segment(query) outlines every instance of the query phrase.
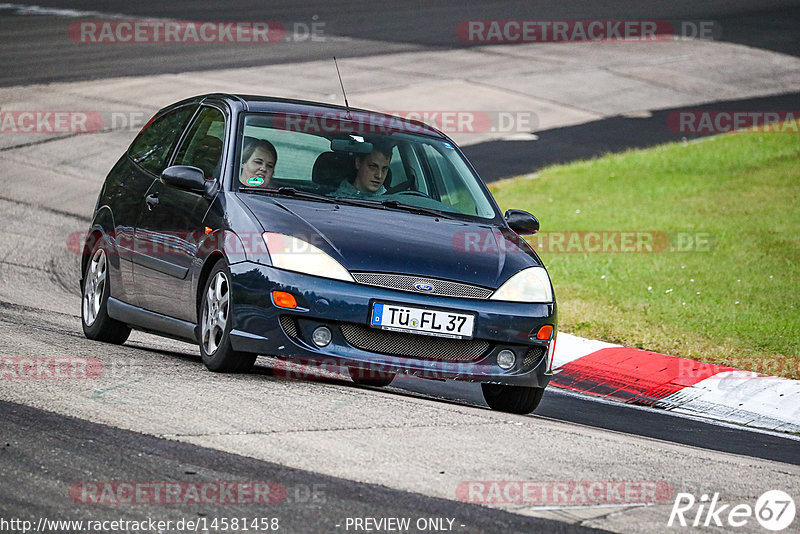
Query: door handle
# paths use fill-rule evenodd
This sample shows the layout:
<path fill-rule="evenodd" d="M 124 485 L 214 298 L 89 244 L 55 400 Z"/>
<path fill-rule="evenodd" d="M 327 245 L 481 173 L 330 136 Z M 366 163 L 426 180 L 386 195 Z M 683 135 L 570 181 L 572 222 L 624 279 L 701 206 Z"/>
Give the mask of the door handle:
<path fill-rule="evenodd" d="M 153 211 L 152 210 L 159 202 L 158 198 L 158 194 L 151 194 L 146 197 L 146 202 L 149 211 Z"/>

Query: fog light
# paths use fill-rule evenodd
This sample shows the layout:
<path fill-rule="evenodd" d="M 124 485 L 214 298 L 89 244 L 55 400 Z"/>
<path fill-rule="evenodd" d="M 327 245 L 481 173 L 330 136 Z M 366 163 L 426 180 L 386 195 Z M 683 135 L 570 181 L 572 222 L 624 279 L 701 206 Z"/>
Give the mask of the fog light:
<path fill-rule="evenodd" d="M 315 329 L 312 334 L 312 342 L 319 347 L 325 347 L 331 342 L 332 336 L 330 329 L 324 326 L 320 326 Z"/>
<path fill-rule="evenodd" d="M 497 358 L 497 363 L 499 367 L 506 370 L 511 368 L 515 365 L 516 357 L 514 353 L 511 350 L 505 349 L 498 353 Z"/>

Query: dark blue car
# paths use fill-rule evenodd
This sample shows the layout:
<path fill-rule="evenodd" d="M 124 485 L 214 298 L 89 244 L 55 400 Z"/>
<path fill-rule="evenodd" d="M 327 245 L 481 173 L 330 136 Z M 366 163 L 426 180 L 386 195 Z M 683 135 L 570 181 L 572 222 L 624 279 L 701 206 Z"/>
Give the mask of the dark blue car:
<path fill-rule="evenodd" d="M 252 96 L 212 94 L 181 101 L 158 112 L 113 167 L 100 192 L 82 255 L 82 319 L 87 338 L 123 344 L 132 328 L 199 344 L 203 362 L 211 371 L 244 372 L 252 368 L 258 354 L 307 365 L 335 365 L 348 370 L 355 383 L 386 386 L 398 372 L 428 378 L 480 382 L 489 407 L 524 414 L 536 409 L 549 379 L 556 336 L 556 305 L 549 277 L 539 257 L 519 235 L 536 233 L 539 221 L 525 211 L 509 210 L 503 217 L 490 193 L 453 141 L 428 125 L 383 114 L 309 102 Z"/>

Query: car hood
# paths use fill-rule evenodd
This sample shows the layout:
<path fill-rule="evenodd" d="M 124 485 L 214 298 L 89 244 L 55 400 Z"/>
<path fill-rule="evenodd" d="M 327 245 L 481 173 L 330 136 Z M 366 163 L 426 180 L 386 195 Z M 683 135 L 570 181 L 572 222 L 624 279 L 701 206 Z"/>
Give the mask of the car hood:
<path fill-rule="evenodd" d="M 238 194 L 240 199 L 256 217 L 265 231 L 290 235 L 311 243 L 332 256 L 351 272 L 374 272 L 397 273 L 452 280 L 492 288 L 496 288 L 521 269 L 542 264 L 529 245 L 512 231 L 495 225 L 442 218 L 395 210 L 333 204 L 297 199 L 268 197 L 250 194 Z"/>

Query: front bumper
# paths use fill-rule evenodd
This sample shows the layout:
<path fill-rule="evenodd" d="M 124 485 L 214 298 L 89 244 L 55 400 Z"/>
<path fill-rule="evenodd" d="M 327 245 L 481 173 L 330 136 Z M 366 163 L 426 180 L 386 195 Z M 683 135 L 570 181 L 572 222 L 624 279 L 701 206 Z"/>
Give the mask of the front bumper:
<path fill-rule="evenodd" d="M 544 304 L 516 303 L 426 295 L 310 276 L 249 262 L 231 264 L 233 320 L 231 335 L 234 350 L 261 354 L 324 366 L 355 367 L 369 371 L 403 373 L 431 379 L 450 379 L 544 388 L 550 379 L 550 349 L 554 339 L 538 340 L 534 336 L 542 325 L 557 325 L 556 303 Z M 415 334 L 396 333 L 370 328 L 369 321 L 374 300 L 410 306 L 437 308 L 476 314 L 474 339 L 458 340 Z M 289 292 L 296 297 L 298 308 L 292 310 L 275 307 L 270 296 L 273 290 Z M 313 329 L 325 325 L 332 333 L 331 343 L 321 349 L 311 341 Z M 517 363 L 505 371 L 497 365 L 497 354 L 504 349 L 513 350 Z"/>

